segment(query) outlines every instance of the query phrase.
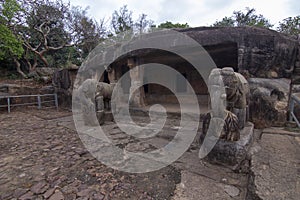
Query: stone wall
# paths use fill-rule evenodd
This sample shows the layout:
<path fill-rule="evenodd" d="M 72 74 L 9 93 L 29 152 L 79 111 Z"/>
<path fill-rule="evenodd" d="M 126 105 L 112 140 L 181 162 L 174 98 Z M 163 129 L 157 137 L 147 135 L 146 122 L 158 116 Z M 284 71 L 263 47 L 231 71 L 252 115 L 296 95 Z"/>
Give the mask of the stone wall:
<path fill-rule="evenodd" d="M 57 92 L 59 105 L 67 108 L 71 108 L 72 106 L 72 94 L 74 81 L 75 81 L 78 69 L 61 69 L 63 70 L 58 70 L 54 73 L 52 81 L 52 83 L 55 89 L 55 92 L 56 94 Z"/>

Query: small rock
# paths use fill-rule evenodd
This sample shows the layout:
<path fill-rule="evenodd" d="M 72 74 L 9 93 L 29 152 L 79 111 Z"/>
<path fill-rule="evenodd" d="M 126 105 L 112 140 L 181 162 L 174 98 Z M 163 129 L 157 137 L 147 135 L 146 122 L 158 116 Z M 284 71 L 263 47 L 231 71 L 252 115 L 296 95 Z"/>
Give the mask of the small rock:
<path fill-rule="evenodd" d="M 185 188 L 185 184 L 181 182 L 180 185 L 181 188 Z"/>
<path fill-rule="evenodd" d="M 278 78 L 278 73 L 275 71 L 271 71 L 270 74 L 271 78 Z"/>
<path fill-rule="evenodd" d="M 98 194 L 94 194 L 93 197 L 95 199 L 99 200 L 103 200 L 105 196 L 103 194 L 99 193 Z"/>
<path fill-rule="evenodd" d="M 28 190 L 29 189 L 17 188 L 14 192 L 13 196 L 16 198 L 17 198 L 25 194 Z"/>
<path fill-rule="evenodd" d="M 82 190 L 79 192 L 77 194 L 78 197 L 86 197 L 90 196 L 90 195 L 92 191 L 91 189 L 86 189 Z"/>
<path fill-rule="evenodd" d="M 228 180 L 226 178 L 222 178 L 222 182 L 226 183 Z"/>
<path fill-rule="evenodd" d="M 34 199 L 33 193 L 30 191 L 20 197 L 19 200 L 29 200 Z"/>
<path fill-rule="evenodd" d="M 45 192 L 48 188 L 50 186 L 48 186 L 46 181 L 44 180 L 43 180 L 39 182 L 33 186 L 32 186 L 30 190 L 35 194 L 41 194 Z"/>
<path fill-rule="evenodd" d="M 52 189 L 48 189 L 44 194 L 43 196 L 46 200 L 48 198 L 54 193 L 55 189 L 54 188 L 50 188 Z"/>
<path fill-rule="evenodd" d="M 229 185 L 225 185 L 224 190 L 229 196 L 234 197 L 238 196 L 240 192 L 240 191 L 237 187 Z"/>
<path fill-rule="evenodd" d="M 52 171 L 56 171 L 60 169 L 60 167 L 56 167 L 52 169 Z"/>
<path fill-rule="evenodd" d="M 64 200 L 64 197 L 61 191 L 57 190 L 56 190 L 54 194 L 48 199 L 51 200 Z"/>

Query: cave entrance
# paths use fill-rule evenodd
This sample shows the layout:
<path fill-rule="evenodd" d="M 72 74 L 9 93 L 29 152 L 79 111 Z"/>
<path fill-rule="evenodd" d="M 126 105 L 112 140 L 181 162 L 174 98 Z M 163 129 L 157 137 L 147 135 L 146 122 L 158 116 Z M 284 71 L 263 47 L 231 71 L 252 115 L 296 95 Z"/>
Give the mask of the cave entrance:
<path fill-rule="evenodd" d="M 225 42 L 218 44 L 214 45 L 204 46 L 205 49 L 209 54 L 214 61 L 216 65 L 218 68 L 231 67 L 233 68 L 235 72 L 238 72 L 238 47 L 237 43 L 233 42 Z"/>

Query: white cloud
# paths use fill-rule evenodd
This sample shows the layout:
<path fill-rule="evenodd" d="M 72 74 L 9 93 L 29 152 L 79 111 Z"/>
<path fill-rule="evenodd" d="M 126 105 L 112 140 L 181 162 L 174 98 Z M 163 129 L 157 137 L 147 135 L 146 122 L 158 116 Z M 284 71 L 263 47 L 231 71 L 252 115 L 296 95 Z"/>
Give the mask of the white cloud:
<path fill-rule="evenodd" d="M 187 23 L 193 26 L 209 26 L 217 20 L 221 20 L 225 16 L 232 16 L 233 11 L 244 10 L 246 7 L 255 8 L 257 14 L 262 14 L 274 24 L 276 24 L 285 18 L 299 14 L 300 8 L 299 0 L 280 0 L 276 1 L 266 0 L 234 0 L 230 1 L 226 0 L 171 0 L 154 0 L 150 1 L 142 0 L 128 0 L 124 1 L 118 0 L 100 0 L 96 1 L 90 0 L 74 0 L 70 3 L 73 5 L 79 5 L 83 7 L 90 6 L 89 14 L 95 18 L 100 19 L 104 18 L 109 19 L 111 16 L 114 10 L 117 10 L 124 5 L 128 5 L 128 9 L 133 11 L 133 16 L 135 20 L 139 14 L 144 13 L 148 15 L 148 18 L 154 20 L 155 24 L 157 24 L 168 21 L 183 23 Z"/>

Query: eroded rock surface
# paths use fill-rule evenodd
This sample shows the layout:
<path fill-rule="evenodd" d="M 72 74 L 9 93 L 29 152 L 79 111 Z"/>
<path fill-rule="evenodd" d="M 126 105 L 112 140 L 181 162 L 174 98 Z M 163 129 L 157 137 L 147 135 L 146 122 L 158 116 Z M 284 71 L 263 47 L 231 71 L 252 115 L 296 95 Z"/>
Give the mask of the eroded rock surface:
<path fill-rule="evenodd" d="M 290 133 L 280 129 L 273 128 L 273 130 L 268 129 L 264 131 L 261 139 L 258 144 L 261 147 L 259 151 L 252 156 L 250 177 L 248 199 L 271 200 L 276 199 L 280 200 L 293 199 L 298 199 L 300 195 L 300 174 L 299 170 L 300 154 L 300 144 L 299 135 L 292 132 Z"/>
<path fill-rule="evenodd" d="M 290 80 L 286 79 L 273 79 L 253 78 L 248 79 L 251 91 L 249 108 L 250 120 L 255 124 L 255 128 L 264 128 L 274 126 L 284 126 L 287 119 L 288 101 L 288 97 Z"/>

